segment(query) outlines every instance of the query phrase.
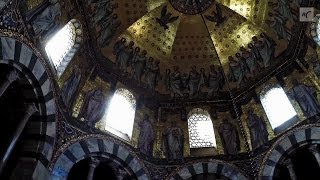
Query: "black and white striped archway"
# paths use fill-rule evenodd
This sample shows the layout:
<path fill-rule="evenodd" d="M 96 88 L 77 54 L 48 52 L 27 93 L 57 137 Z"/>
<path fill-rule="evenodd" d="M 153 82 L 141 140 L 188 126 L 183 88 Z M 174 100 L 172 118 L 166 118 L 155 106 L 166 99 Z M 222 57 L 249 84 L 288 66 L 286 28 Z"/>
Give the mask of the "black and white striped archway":
<path fill-rule="evenodd" d="M 189 179 L 196 175 L 208 173 L 216 174 L 221 175 L 228 178 L 228 179 L 235 180 L 247 180 L 247 178 L 238 168 L 231 164 L 227 162 L 215 160 L 211 160 L 213 161 L 203 161 L 185 165 L 179 168 L 169 175 L 166 179 L 171 180 L 184 180 Z"/>
<path fill-rule="evenodd" d="M 86 139 L 82 139 L 72 144 L 68 147 L 61 153 L 56 161 L 53 166 L 53 170 L 52 172 L 55 179 L 63 180 L 66 179 L 72 167 L 78 162 L 89 157 L 96 156 L 106 157 L 115 162 L 116 162 L 124 167 L 128 168 L 130 172 L 133 172 L 132 177 L 139 180 L 146 180 L 151 179 L 148 172 L 143 163 L 135 153 L 123 144 L 119 142 L 117 142 L 113 139 L 105 137 L 91 137 Z"/>
<path fill-rule="evenodd" d="M 261 179 L 272 180 L 273 178 L 276 166 L 280 161 L 282 158 L 287 156 L 296 149 L 303 146 L 314 144 L 320 144 L 320 127 L 318 127 L 313 125 L 309 125 L 289 132 L 284 135 L 278 140 L 276 141 L 272 147 L 268 152 L 264 158 L 259 172 L 259 179 Z"/>
<path fill-rule="evenodd" d="M 25 167 L 24 165 L 31 169 L 33 178 L 37 178 L 37 171 L 46 169 L 52 157 L 56 133 L 56 111 L 55 92 L 53 87 L 54 77 L 52 74 L 47 62 L 43 59 L 38 51 L 29 43 L 18 35 L 13 33 L 2 34 L 0 31 L 0 64 L 9 66 L 24 76 L 24 77 L 32 87 L 31 92 L 35 95 L 34 102 L 39 112 L 35 115 L 38 116 L 37 121 L 29 121 L 26 126 L 26 130 L 27 139 L 24 143 L 23 152 L 20 158 L 18 166 Z M 28 92 L 24 92 L 25 96 L 28 96 Z"/>

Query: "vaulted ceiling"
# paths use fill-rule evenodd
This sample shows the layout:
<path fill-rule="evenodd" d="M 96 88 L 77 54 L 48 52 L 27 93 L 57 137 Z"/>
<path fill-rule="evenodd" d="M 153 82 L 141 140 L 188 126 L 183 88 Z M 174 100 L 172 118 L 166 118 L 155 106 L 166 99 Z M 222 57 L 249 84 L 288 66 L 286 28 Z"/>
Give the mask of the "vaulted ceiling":
<path fill-rule="evenodd" d="M 289 43 L 295 36 L 294 32 L 297 27 L 298 9 L 299 5 L 295 1 L 279 0 L 281 1 L 241 0 L 131 0 L 116 0 L 109 2 L 113 8 L 112 14 L 103 18 L 107 19 L 115 15 L 117 21 L 121 23 L 112 34 L 113 35 L 109 42 L 99 47 L 103 55 L 108 59 L 115 62 L 117 57 L 113 51 L 116 42 L 123 38 L 128 42 L 134 42 L 134 46 L 147 51 L 147 56 L 160 61 L 160 69 L 163 81 L 165 75 L 166 69 L 173 69 L 173 66 L 178 66 L 181 74 L 189 74 L 192 66 L 196 66 L 198 73 L 203 67 L 208 75 L 210 65 L 222 66 L 225 78 L 230 74 L 229 62 L 228 57 L 232 56 L 236 59 L 234 54 L 238 53 L 242 54 L 239 48 L 243 47 L 250 52 L 249 43 L 253 43 L 252 38 L 255 36 L 262 41 L 260 34 L 264 33 L 275 42 L 275 47 L 274 58 L 270 61 L 271 67 L 261 67 L 258 74 L 252 74 L 247 75 L 247 81 L 240 86 L 236 82 L 228 80 L 222 91 L 234 90 L 238 94 L 245 90 L 257 82 L 263 77 L 269 74 L 290 57 L 286 56 L 286 58 L 281 57 L 287 49 Z M 101 6 L 107 6 L 107 3 L 94 1 L 87 4 L 87 9 L 90 14 L 96 13 Z M 95 23 L 92 19 L 91 24 L 96 29 L 94 34 L 99 40 L 99 35 L 104 27 L 101 23 Z M 164 82 L 160 82 L 156 89 L 159 94 L 169 94 L 165 87 Z M 163 22 L 163 24 L 159 23 L 159 20 Z"/>

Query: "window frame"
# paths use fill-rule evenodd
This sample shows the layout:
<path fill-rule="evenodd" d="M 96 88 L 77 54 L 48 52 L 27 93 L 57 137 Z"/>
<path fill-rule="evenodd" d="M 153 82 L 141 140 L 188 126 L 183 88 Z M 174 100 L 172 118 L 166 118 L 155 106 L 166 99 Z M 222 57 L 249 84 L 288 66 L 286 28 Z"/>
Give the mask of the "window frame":
<path fill-rule="evenodd" d="M 299 120 L 297 113 L 297 112 L 294 107 L 290 100 L 290 99 L 284 89 L 278 84 L 272 84 L 274 85 L 269 85 L 264 88 L 260 93 L 260 101 L 264 111 L 267 117 L 272 129 L 273 129 L 274 133 L 279 133 L 287 129 L 294 124 Z M 267 94 L 268 94 L 276 88 L 281 89 L 285 96 L 286 97 L 282 97 L 287 99 L 288 106 L 290 103 L 290 111 L 294 111 L 295 114 L 291 117 L 284 120 L 280 123 L 275 123 L 278 125 L 274 125 L 275 120 L 271 118 L 275 115 L 270 116 L 270 107 L 268 110 L 267 106 L 269 106 L 263 102 L 267 102 L 266 101 L 262 99 L 266 98 Z M 279 113 L 281 111 L 280 109 Z"/>
<path fill-rule="evenodd" d="M 217 145 L 215 132 L 212 120 L 208 111 L 204 110 L 200 108 L 193 108 L 188 114 L 188 120 L 187 118 L 188 125 L 189 143 L 189 147 L 190 149 L 209 148 L 217 148 Z M 198 137 L 197 141 L 203 141 L 197 143 L 203 144 L 201 145 L 196 145 L 194 141 L 195 141 L 197 137 L 194 136 L 199 135 L 199 133 L 197 127 L 192 127 L 192 124 L 196 124 L 198 120 L 199 121 L 202 121 L 200 120 L 202 119 L 195 119 L 197 117 L 193 117 L 197 115 L 204 116 L 201 118 L 206 118 L 206 120 L 205 120 L 201 120 L 211 125 L 210 126 L 213 128 L 208 129 L 208 134 L 204 134 L 204 136 L 211 136 L 209 137 Z M 192 130 L 198 132 L 191 132 Z M 211 144 L 209 145 L 203 145 L 204 144 Z M 191 121 L 194 121 L 194 123 L 191 123 Z M 190 118 L 194 118 L 194 119 L 190 119 Z M 212 132 L 213 136 L 211 134 Z M 191 129 L 194 128 L 196 129 Z"/>
<path fill-rule="evenodd" d="M 82 25 L 79 20 L 75 19 L 72 19 L 64 26 L 60 29 L 49 39 L 45 45 L 45 51 L 48 58 L 51 62 L 58 77 L 61 77 L 65 70 L 76 53 L 79 49 L 83 39 L 83 30 Z M 68 49 L 64 51 L 59 60 L 53 59 L 52 55 L 50 54 L 54 54 L 54 51 L 50 50 L 50 46 L 55 46 L 51 44 L 49 44 L 54 42 L 54 37 L 55 39 L 57 34 L 58 35 L 60 31 L 64 29 L 65 28 L 70 28 L 72 31 L 72 35 L 68 35 L 68 36 L 72 36 L 72 38 L 69 43 L 71 42 L 73 44 L 68 47 Z M 56 63 L 56 61 L 59 61 L 59 64 Z"/>
<path fill-rule="evenodd" d="M 119 88 L 117 89 L 116 89 L 111 99 L 107 108 L 107 110 L 103 118 L 104 122 L 104 130 L 113 134 L 125 140 L 129 141 L 132 139 L 133 129 L 135 118 L 136 108 L 136 104 L 137 102 L 135 97 L 132 92 L 127 89 L 123 88 Z M 123 132 L 126 130 L 122 129 L 118 129 L 107 123 L 109 122 L 110 124 L 110 112 L 114 106 L 113 105 L 113 99 L 115 95 L 117 95 L 121 96 L 127 100 L 129 106 L 131 106 L 133 111 L 132 116 L 130 120 L 130 122 L 126 122 L 129 120 L 120 120 L 122 125 L 122 123 L 131 123 L 130 124 L 131 126 L 129 134 L 127 133 L 129 132 Z M 123 112 L 128 110 L 121 109 L 123 110 Z M 127 97 L 125 94 L 122 93 L 127 93 Z M 114 123 L 116 122 L 111 122 Z"/>

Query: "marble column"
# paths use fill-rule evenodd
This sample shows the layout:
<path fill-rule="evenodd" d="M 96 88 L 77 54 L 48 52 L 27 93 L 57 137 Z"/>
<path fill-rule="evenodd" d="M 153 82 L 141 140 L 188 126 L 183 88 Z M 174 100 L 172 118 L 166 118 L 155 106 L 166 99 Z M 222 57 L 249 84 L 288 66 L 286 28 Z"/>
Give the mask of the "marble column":
<path fill-rule="evenodd" d="M 11 71 L 7 76 L 0 88 L 0 98 L 7 89 L 14 81 L 18 80 L 19 77 L 17 72 L 15 71 Z"/>
<path fill-rule="evenodd" d="M 100 160 L 99 159 L 95 157 L 91 157 L 89 164 L 89 170 L 87 178 L 87 180 L 93 180 L 94 174 L 96 167 L 100 164 Z"/>
<path fill-rule="evenodd" d="M 314 144 L 309 147 L 309 151 L 313 154 L 317 161 L 320 168 L 320 153 L 319 153 L 317 144 Z"/>
<path fill-rule="evenodd" d="M 284 164 L 287 168 L 289 172 L 290 176 L 292 180 L 297 180 L 296 174 L 295 173 L 294 166 L 290 158 L 286 160 L 283 162 L 283 166 Z"/>
<path fill-rule="evenodd" d="M 0 167 L 0 174 L 5 166 L 9 157 L 13 150 L 25 127 L 28 121 L 33 114 L 38 111 L 38 110 L 34 104 L 29 104 L 26 108 L 26 113 L 23 118 L 20 122 L 9 145 L 2 159 L 1 158 Z"/>

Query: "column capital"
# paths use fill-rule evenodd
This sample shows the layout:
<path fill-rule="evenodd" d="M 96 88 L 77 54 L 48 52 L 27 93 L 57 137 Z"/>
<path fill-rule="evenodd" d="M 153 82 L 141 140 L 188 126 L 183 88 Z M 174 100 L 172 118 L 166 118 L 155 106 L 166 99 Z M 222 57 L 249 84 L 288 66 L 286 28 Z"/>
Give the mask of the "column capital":
<path fill-rule="evenodd" d="M 100 159 L 96 157 L 91 157 L 90 160 L 89 165 L 94 168 L 96 168 L 100 163 Z"/>
<path fill-rule="evenodd" d="M 285 160 L 284 160 L 282 164 L 288 167 L 293 167 L 293 164 L 291 159 L 289 158 Z"/>
<path fill-rule="evenodd" d="M 318 145 L 316 144 L 311 145 L 309 148 L 308 148 L 311 153 L 315 154 L 319 153 L 318 149 Z"/>
<path fill-rule="evenodd" d="M 284 164 L 287 168 L 289 172 L 290 176 L 292 180 L 297 180 L 296 174 L 295 173 L 294 166 L 292 162 L 291 158 L 289 158 L 284 161 L 283 162 L 283 166 Z"/>
<path fill-rule="evenodd" d="M 7 80 L 11 83 L 17 80 L 19 77 L 18 73 L 14 70 L 10 72 L 7 76 Z"/>
<path fill-rule="evenodd" d="M 36 106 L 34 105 L 36 104 L 31 103 L 33 104 L 28 104 L 26 108 L 26 113 L 30 116 L 36 112 L 38 112 L 38 110 Z"/>

